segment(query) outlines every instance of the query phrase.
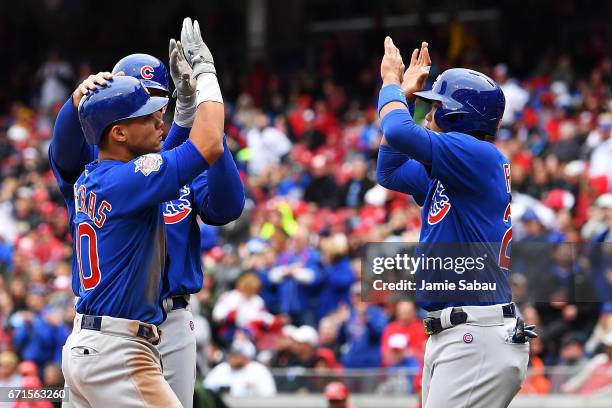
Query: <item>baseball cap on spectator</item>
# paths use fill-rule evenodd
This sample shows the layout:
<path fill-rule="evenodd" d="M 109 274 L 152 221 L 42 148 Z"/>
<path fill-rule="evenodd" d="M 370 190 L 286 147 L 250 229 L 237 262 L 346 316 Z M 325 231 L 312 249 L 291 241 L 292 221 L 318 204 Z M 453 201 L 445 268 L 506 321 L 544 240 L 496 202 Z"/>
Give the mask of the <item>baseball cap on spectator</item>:
<path fill-rule="evenodd" d="M 321 348 L 316 351 L 315 356 L 315 357 L 317 361 L 321 360 L 325 363 L 328 368 L 336 368 L 338 365 L 334 352 L 331 349 L 327 348 Z"/>
<path fill-rule="evenodd" d="M 575 160 L 566 164 L 564 168 L 564 175 L 570 177 L 576 177 L 582 174 L 586 168 L 586 166 L 585 162 L 579 160 Z"/>
<path fill-rule="evenodd" d="M 281 330 L 282 335 L 289 338 L 293 338 L 293 336 L 295 332 L 297 329 L 297 327 L 293 325 L 285 325 Z"/>
<path fill-rule="evenodd" d="M 349 395 L 349 391 L 345 384 L 340 382 L 336 381 L 328 384 L 325 388 L 324 392 L 325 398 L 329 401 L 343 401 L 347 399 Z"/>
<path fill-rule="evenodd" d="M 247 243 L 247 249 L 250 254 L 259 254 L 264 252 L 267 246 L 266 241 L 262 239 L 258 238 L 251 238 Z"/>
<path fill-rule="evenodd" d="M 537 221 L 539 222 L 540 220 L 536 213 L 533 209 L 529 208 L 523 213 L 521 217 L 521 221 L 524 222 Z"/>
<path fill-rule="evenodd" d="M 256 349 L 254 345 L 250 341 L 246 340 L 235 340 L 232 344 L 229 352 L 233 354 L 238 354 L 246 357 L 252 359 L 256 356 Z"/>
<path fill-rule="evenodd" d="M 575 200 L 574 196 L 568 191 L 560 189 L 554 189 L 549 192 L 544 201 L 545 205 L 554 210 L 568 209 L 573 207 Z"/>
<path fill-rule="evenodd" d="M 574 332 L 570 332 L 566 334 L 561 338 L 561 346 L 563 347 L 575 344 L 583 345 L 585 341 L 584 336 L 582 336 L 578 333 Z"/>
<path fill-rule="evenodd" d="M 612 209 L 612 193 L 606 193 L 597 198 L 595 202 L 595 206 L 602 209 Z"/>
<path fill-rule="evenodd" d="M 390 349 L 397 350 L 402 350 L 406 349 L 409 343 L 407 336 L 401 333 L 396 333 L 392 335 L 391 335 L 387 341 L 387 344 Z"/>
<path fill-rule="evenodd" d="M 316 330 L 310 326 L 304 325 L 294 330 L 291 336 L 294 341 L 300 343 L 305 343 L 310 345 L 315 348 L 318 344 L 318 334 Z"/>
<path fill-rule="evenodd" d="M 608 314 L 612 313 L 612 301 L 607 301 L 602 304 L 601 313 L 604 314 Z"/>

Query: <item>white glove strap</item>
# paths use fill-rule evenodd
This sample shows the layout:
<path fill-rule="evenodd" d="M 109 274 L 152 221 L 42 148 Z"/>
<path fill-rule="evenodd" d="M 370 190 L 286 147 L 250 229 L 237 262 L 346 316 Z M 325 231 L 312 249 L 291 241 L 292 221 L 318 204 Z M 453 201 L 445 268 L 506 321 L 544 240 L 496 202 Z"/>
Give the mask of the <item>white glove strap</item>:
<path fill-rule="evenodd" d="M 197 76 L 197 85 L 196 90 L 197 100 L 196 105 L 206 101 L 212 101 L 216 102 L 223 103 L 223 101 L 219 85 L 217 79 L 216 75 L 212 73 L 203 73 Z"/>
<path fill-rule="evenodd" d="M 180 126 L 186 128 L 192 128 L 195 117 L 196 109 L 197 108 L 195 95 L 190 97 L 186 97 L 179 95 L 176 102 L 174 117 L 174 122 Z"/>

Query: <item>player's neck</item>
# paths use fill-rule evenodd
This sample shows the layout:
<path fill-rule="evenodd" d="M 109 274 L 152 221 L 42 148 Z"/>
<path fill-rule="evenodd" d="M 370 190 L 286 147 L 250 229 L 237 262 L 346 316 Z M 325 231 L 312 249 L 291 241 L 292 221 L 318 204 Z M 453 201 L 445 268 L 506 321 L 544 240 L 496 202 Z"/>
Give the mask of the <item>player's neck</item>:
<path fill-rule="evenodd" d="M 100 161 L 107 160 L 113 160 L 125 162 L 128 162 L 136 157 L 132 152 L 127 149 L 116 146 L 105 146 L 104 148 L 100 147 L 98 158 Z"/>

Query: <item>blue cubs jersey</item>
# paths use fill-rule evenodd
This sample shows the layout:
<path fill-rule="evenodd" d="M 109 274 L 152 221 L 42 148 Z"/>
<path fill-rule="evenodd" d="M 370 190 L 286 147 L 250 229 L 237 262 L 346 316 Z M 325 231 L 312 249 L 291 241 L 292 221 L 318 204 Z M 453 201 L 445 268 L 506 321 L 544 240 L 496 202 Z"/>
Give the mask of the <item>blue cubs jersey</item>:
<path fill-rule="evenodd" d="M 78 288 L 72 287 L 79 296 L 76 308 L 79 313 L 94 315 L 105 315 L 159 324 L 165 319 L 162 304 L 163 294 L 168 286 L 166 267 L 166 232 L 160 203 L 177 197 L 181 185 L 205 169 L 208 165 L 192 144 L 188 142 L 178 148 L 159 154 L 146 154 L 126 163 L 118 161 L 97 161 L 87 165 L 83 173 L 74 185 L 74 205 L 70 207 L 74 240 L 73 249 L 79 281 Z"/>
<path fill-rule="evenodd" d="M 202 288 L 203 276 L 200 255 L 198 215 L 208 224 L 221 225 L 237 218 L 240 214 L 244 205 L 244 191 L 234 162 L 227 146 L 224 154 L 210 169 L 197 176 L 192 182 L 181 187 L 175 199 L 162 204 L 163 217 L 166 224 L 168 254 L 170 259 L 168 272 L 169 284 L 164 290 L 164 296 L 175 296 L 196 293 Z M 96 159 L 98 155 L 97 146 L 89 146 L 85 141 L 76 110 L 69 98 L 60 111 L 55 125 L 53 137 L 49 150 L 50 164 L 68 208 L 74 207 L 73 184 L 82 172 L 84 165 Z M 163 146 L 163 150 L 169 150 L 180 145 L 188 138 L 190 129 L 173 124 Z M 77 270 L 76 259 L 73 259 L 73 287 L 78 296 L 79 280 Z M 209 172 L 213 175 L 211 181 L 208 176 Z M 70 212 L 71 220 L 72 225 L 73 212 Z M 212 191 L 215 197 L 211 199 Z M 208 188 L 212 182 L 212 189 Z"/>
<path fill-rule="evenodd" d="M 431 149 L 427 164 L 423 164 L 390 146 L 380 146 L 378 172 L 385 181 L 387 187 L 410 194 L 422 208 L 422 222 L 419 246 L 414 256 L 424 259 L 430 257 L 432 268 L 416 268 L 417 298 L 419 305 L 428 310 L 436 310 L 451 306 L 505 303 L 511 301 L 511 289 L 508 278 L 510 246 L 512 234 L 510 214 L 510 168 L 507 158 L 491 143 L 479 140 L 469 135 L 455 132 L 440 133 L 410 125 L 415 133 L 429 140 Z M 443 268 L 434 261 L 449 256 L 477 259 L 479 268 L 471 272 L 457 272 L 457 268 Z M 454 289 L 432 290 L 423 283 L 443 283 L 454 282 Z M 463 287 L 459 289 L 459 284 L 463 279 Z"/>

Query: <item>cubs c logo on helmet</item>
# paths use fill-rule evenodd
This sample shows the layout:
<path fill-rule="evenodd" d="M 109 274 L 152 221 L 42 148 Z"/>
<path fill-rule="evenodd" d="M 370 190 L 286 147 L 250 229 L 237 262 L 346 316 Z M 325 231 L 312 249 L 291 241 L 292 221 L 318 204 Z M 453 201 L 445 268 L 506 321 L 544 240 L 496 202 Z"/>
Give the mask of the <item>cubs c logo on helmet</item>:
<path fill-rule="evenodd" d="M 179 222 L 185 219 L 189 215 L 192 210 L 191 203 L 189 197 L 191 192 L 189 186 L 185 186 L 180 189 L 180 195 L 179 199 L 164 203 L 164 209 L 163 213 L 165 224 L 174 224 Z"/>
<path fill-rule="evenodd" d="M 433 225 L 439 223 L 446 215 L 449 211 L 451 207 L 451 204 L 445 192 L 443 184 L 438 180 L 437 185 L 432 198 L 428 215 L 428 224 Z"/>
<path fill-rule="evenodd" d="M 140 70 L 140 73 L 143 79 L 148 79 L 146 80 L 152 79 L 154 75 L 154 71 L 153 67 L 149 65 L 144 65 L 146 66 L 142 66 Z"/>

